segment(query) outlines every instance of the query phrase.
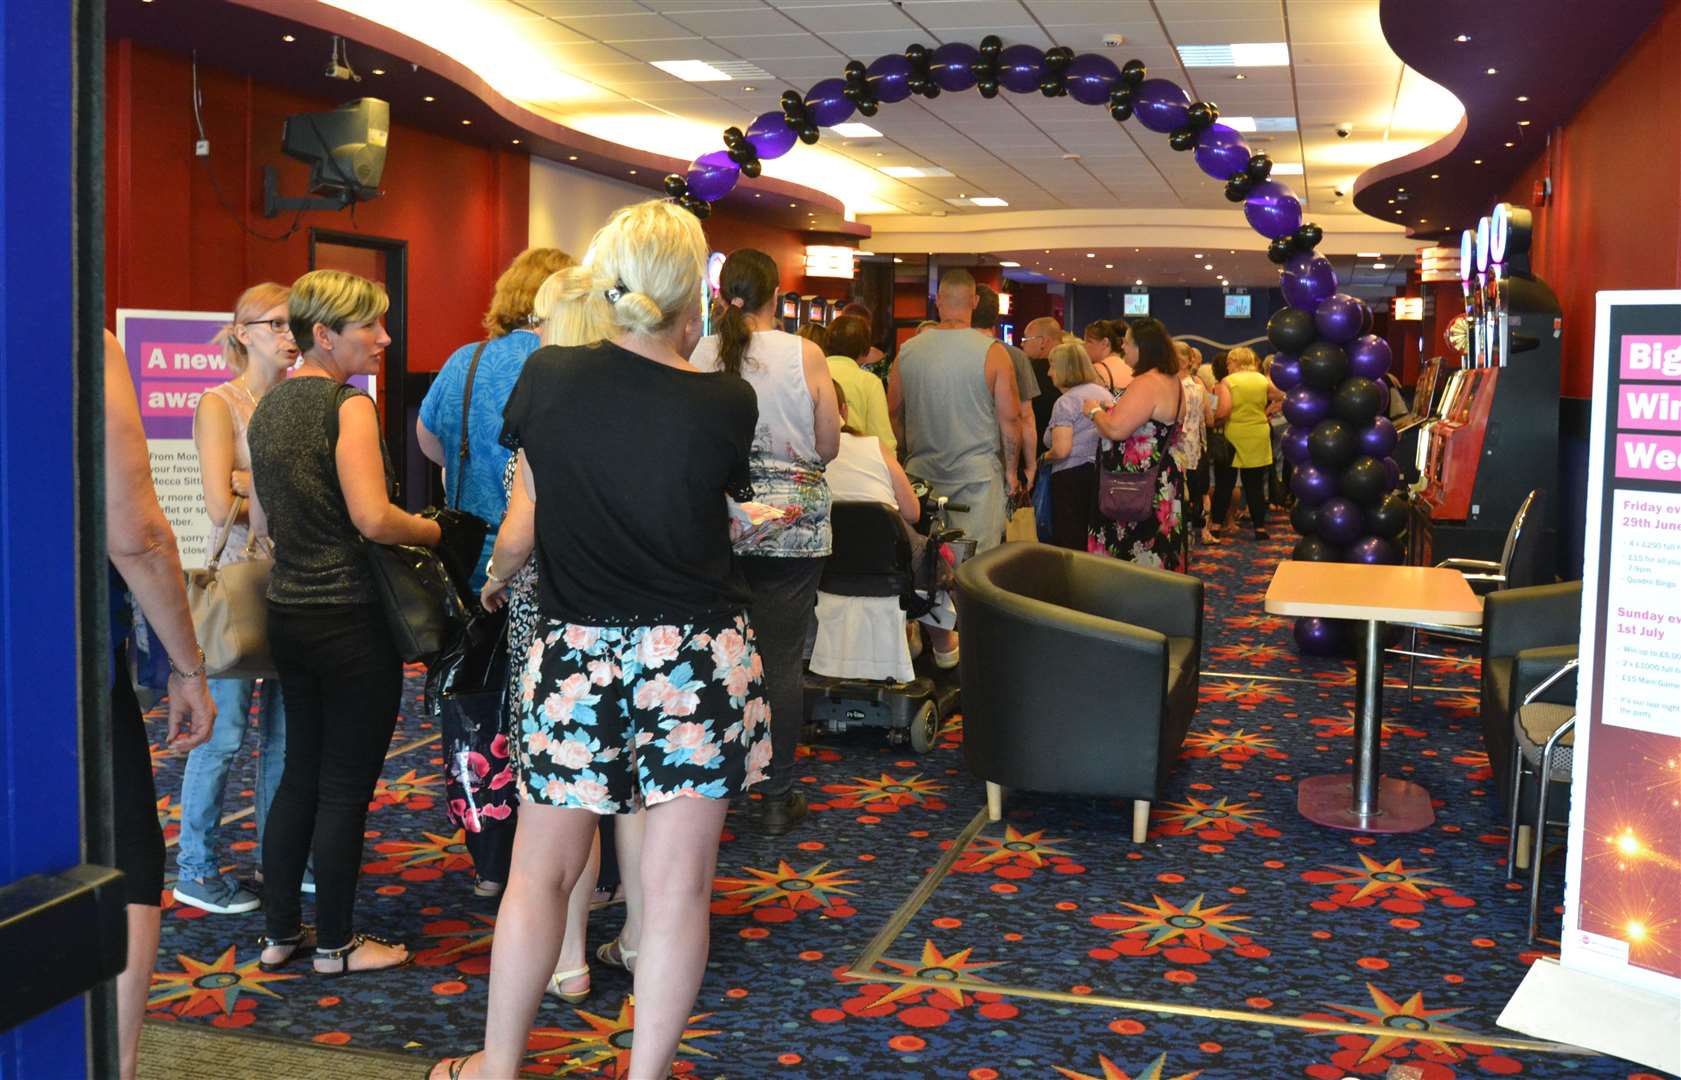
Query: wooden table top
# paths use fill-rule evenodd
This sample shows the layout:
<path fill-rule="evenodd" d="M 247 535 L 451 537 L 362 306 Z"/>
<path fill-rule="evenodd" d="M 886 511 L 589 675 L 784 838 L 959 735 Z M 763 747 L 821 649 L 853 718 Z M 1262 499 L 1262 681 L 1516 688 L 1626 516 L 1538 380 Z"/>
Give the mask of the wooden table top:
<path fill-rule="evenodd" d="M 1482 598 L 1473 592 L 1460 572 L 1445 568 L 1286 561 L 1280 563 L 1265 596 L 1265 611 L 1277 615 L 1426 623 L 1457 626 L 1480 626 L 1482 622 Z"/>

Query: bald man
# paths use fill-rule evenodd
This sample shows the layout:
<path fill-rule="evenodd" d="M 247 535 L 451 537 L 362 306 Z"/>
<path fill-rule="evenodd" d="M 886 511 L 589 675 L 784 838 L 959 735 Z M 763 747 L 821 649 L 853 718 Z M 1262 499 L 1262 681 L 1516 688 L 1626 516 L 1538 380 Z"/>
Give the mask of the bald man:
<path fill-rule="evenodd" d="M 952 520 L 977 542 L 977 551 L 988 550 L 1002 541 L 1007 519 L 1007 499 L 1018 491 L 1017 466 L 1022 451 L 1020 397 L 1012 361 L 1000 342 L 970 326 L 978 300 L 975 281 L 967 271 L 955 268 L 942 277 L 936 298 L 939 323 L 905 342 L 890 375 L 887 397 L 891 421 L 901 447 L 905 448 L 907 472 L 926 481 L 936 493 L 970 509 L 951 513 Z"/>
<path fill-rule="evenodd" d="M 1054 318 L 1043 316 L 1031 320 L 1024 329 L 1022 348 L 1028 357 L 1040 392 L 1032 401 L 1036 450 L 1042 443 L 1045 429 L 1048 425 L 1051 413 L 1060 392 L 1050 377 L 1048 357 L 1051 349 L 1063 339 L 1066 330 Z"/>

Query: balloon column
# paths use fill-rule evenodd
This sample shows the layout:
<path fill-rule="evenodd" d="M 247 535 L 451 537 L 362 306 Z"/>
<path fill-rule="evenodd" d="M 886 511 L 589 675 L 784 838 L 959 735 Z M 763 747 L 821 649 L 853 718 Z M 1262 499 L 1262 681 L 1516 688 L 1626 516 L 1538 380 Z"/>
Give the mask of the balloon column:
<path fill-rule="evenodd" d="M 1293 525 L 1301 537 L 1291 556 L 1297 560 L 1396 563 L 1402 558 L 1398 541 L 1407 517 L 1397 464 L 1390 458 L 1398 433 L 1384 415 L 1389 396 L 1385 377 L 1393 360 L 1386 341 L 1370 333 L 1371 313 L 1363 302 L 1340 292 L 1331 261 L 1315 252 L 1324 231 L 1304 218 L 1300 200 L 1286 184 L 1271 178 L 1272 163 L 1265 151 L 1253 152 L 1236 129 L 1219 123 L 1219 106 L 1191 98 L 1170 79 L 1148 78 L 1146 66 L 1135 58 L 1118 67 L 1102 54 L 1004 43 L 990 34 L 977 47 L 951 42 L 931 50 L 920 43 L 868 63 L 849 61 L 841 78 L 821 79 L 803 95 L 792 89 L 782 95 L 781 110 L 759 114 L 744 131 L 732 126 L 723 133 L 725 149 L 700 155 L 683 172 L 665 176 L 665 192 L 700 218 L 744 176 L 758 178 L 764 161 L 783 156 L 798 142 L 816 144 L 823 129 L 917 95 L 928 99 L 973 88 L 989 100 L 1003 92 L 1072 98 L 1083 105 L 1106 105 L 1117 123 L 1135 119 L 1150 131 L 1166 135 L 1173 150 L 1190 152 L 1201 171 L 1224 184 L 1227 200 L 1241 204 L 1248 224 L 1269 240 L 1268 257 L 1280 267 L 1281 288 L 1288 304 L 1269 321 L 1268 337 L 1277 348 L 1273 379 L 1286 394 L 1284 452 L 1295 465 Z M 1334 622 L 1302 618 L 1294 633 L 1303 652 L 1325 655 L 1344 651 L 1343 629 Z"/>

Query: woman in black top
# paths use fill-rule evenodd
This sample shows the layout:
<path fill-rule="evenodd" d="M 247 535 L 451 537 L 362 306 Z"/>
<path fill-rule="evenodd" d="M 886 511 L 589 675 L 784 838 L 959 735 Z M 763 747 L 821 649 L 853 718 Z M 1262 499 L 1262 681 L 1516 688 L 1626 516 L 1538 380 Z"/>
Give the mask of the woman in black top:
<path fill-rule="evenodd" d="M 440 525 L 394 506 L 373 399 L 346 383 L 352 376 L 376 373 L 389 338 L 380 322 L 389 302 L 382 286 L 347 273 L 323 269 L 306 274 L 292 285 L 287 315 L 303 358 L 292 377 L 264 394 L 248 428 L 254 485 L 277 550 L 268 592 L 270 648 L 279 674 L 289 724 L 285 769 L 269 815 L 264 854 L 266 935 L 261 959 L 265 968 L 280 965 L 313 946 L 316 972 L 330 975 L 398 966 L 410 960 L 406 947 L 353 932 L 353 913 L 367 807 L 387 753 L 401 699 L 402 667 L 368 568 L 364 542 L 434 545 L 440 540 Z M 319 930 L 300 925 L 299 893 L 305 865 L 313 850 Z"/>
<path fill-rule="evenodd" d="M 748 590 L 732 563 L 727 493 L 747 500 L 747 469 L 758 413 L 754 390 L 736 375 L 698 372 L 686 359 L 699 338 L 706 243 L 696 218 L 670 202 L 649 202 L 619 210 L 595 237 L 581 266 L 562 271 L 561 301 L 549 317 L 557 339 L 596 342 L 582 347 L 545 347 L 530 356 L 506 408 L 503 441 L 519 450 L 521 482 L 530 499 L 514 499 L 498 537 L 483 599 L 498 607 L 504 582 L 535 550 L 541 619 L 513 678 L 517 712 L 510 733 L 521 805 L 511 872 L 500 907 L 493 953 L 484 1051 L 438 1064 L 433 1077 L 508 1077 L 520 1070 L 537 1007 L 561 949 L 564 905 L 588 858 L 597 815 L 646 811 L 642 864 L 659 870 L 642 878 L 644 912 L 634 971 L 636 1011 L 630 1076 L 666 1077 L 700 984 L 708 953 L 709 903 L 719 837 L 730 798 L 762 778 L 770 760 L 769 713 L 747 614 Z"/>

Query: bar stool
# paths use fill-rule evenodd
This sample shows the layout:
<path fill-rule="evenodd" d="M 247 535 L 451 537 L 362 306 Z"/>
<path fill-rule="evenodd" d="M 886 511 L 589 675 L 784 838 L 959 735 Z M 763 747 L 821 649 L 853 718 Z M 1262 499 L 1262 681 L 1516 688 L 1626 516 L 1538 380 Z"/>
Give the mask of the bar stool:
<path fill-rule="evenodd" d="M 1575 706 L 1536 700 L 1564 677 L 1574 675 L 1579 663 L 1574 658 L 1548 676 L 1526 695 L 1514 715 L 1513 780 L 1509 805 L 1509 831 L 1507 853 L 1507 878 L 1513 881 L 1516 864 L 1520 794 L 1526 775 L 1533 774 L 1537 779 L 1536 806 L 1530 862 L 1530 894 L 1527 932 L 1529 944 L 1537 942 L 1542 860 L 1546 826 L 1552 825 L 1568 827 L 1568 821 L 1549 821 L 1546 816 L 1548 784 L 1557 781 L 1568 783 L 1572 779 Z M 1558 944 L 1557 940 L 1540 938 L 1548 944 Z"/>

